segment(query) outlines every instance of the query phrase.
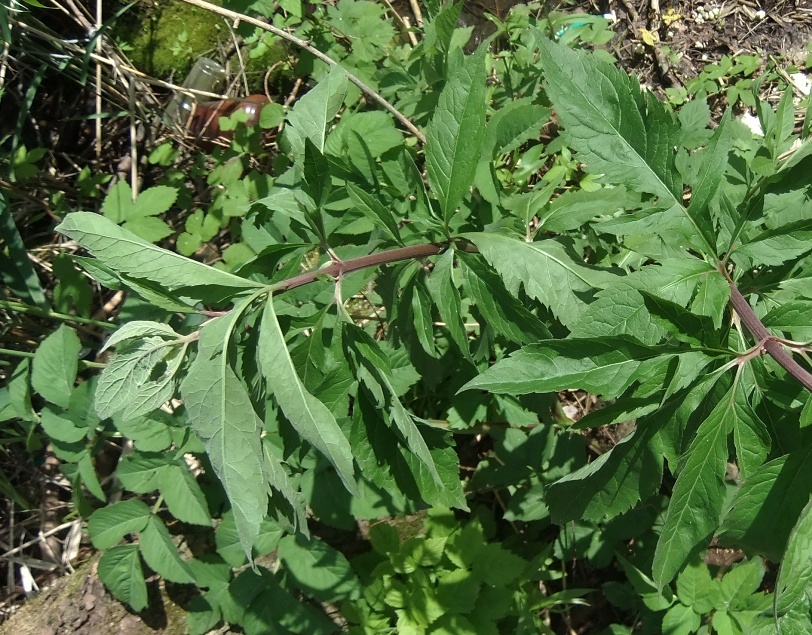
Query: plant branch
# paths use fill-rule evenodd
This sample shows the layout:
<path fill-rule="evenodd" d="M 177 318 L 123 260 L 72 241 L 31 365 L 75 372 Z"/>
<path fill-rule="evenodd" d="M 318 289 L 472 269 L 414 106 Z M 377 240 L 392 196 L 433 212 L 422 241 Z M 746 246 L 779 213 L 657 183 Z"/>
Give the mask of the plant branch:
<path fill-rule="evenodd" d="M 288 41 L 305 50 L 329 66 L 338 65 L 337 62 L 312 46 L 307 42 L 285 31 L 263 21 L 210 3 L 204 0 L 182 0 L 187 3 L 220 15 L 235 21 L 242 21 L 272 33 Z M 427 142 L 425 136 L 416 126 L 381 95 L 353 74 L 341 67 L 347 78 L 375 101 L 386 109 L 416 137 L 423 143 Z"/>
<path fill-rule="evenodd" d="M 384 265 L 403 260 L 422 258 L 440 254 L 449 247 L 449 243 L 429 243 L 392 249 L 385 251 L 344 261 L 334 261 L 328 266 L 292 277 L 273 285 L 275 291 L 287 291 L 311 283 L 321 276 L 336 277 L 354 272 L 362 269 Z M 479 252 L 476 247 L 468 243 L 455 243 L 456 248 L 473 253 Z"/>
<path fill-rule="evenodd" d="M 727 275 L 722 268 L 722 274 L 726 275 L 731 291 L 730 305 L 750 333 L 759 343 L 761 347 L 768 354 L 783 368 L 794 377 L 808 390 L 812 393 L 812 374 L 795 361 L 784 349 L 779 338 L 771 334 L 758 317 L 732 280 Z"/>
<path fill-rule="evenodd" d="M 74 315 L 60 313 L 44 309 L 21 302 L 9 301 L 0 301 L 0 309 L 4 309 L 9 311 L 33 315 L 44 318 L 58 320 L 65 322 L 74 322 L 91 326 L 112 330 L 116 329 L 119 325 Z"/>

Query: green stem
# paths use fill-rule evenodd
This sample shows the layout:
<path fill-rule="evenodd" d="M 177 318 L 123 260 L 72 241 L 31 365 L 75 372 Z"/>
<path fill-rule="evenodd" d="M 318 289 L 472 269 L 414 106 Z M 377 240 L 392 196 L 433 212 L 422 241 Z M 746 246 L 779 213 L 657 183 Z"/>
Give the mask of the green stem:
<path fill-rule="evenodd" d="M 3 355 L 11 357 L 26 358 L 34 358 L 34 353 L 22 351 L 18 351 L 10 349 L 0 348 L 0 355 Z"/>
<path fill-rule="evenodd" d="M 74 322 L 112 330 L 117 328 L 116 324 L 101 321 L 42 309 L 38 307 L 20 302 L 12 301 L 4 301 L 0 300 L 0 309 L 32 315 L 39 317 L 67 322 Z"/>

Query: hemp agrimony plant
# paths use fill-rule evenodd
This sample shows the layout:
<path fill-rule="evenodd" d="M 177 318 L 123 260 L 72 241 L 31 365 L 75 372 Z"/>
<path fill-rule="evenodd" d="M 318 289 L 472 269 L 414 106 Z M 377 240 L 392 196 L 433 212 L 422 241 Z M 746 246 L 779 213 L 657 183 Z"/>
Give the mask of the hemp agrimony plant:
<path fill-rule="evenodd" d="M 812 144 L 793 135 L 794 105 L 788 92 L 776 107 L 757 101 L 764 136 L 757 138 L 728 111 L 712 129 L 707 104 L 691 101 L 676 114 L 605 58 L 557 44 L 528 22 L 503 27 L 516 58 L 492 57 L 486 45 L 464 56 L 465 31 L 454 30 L 460 7 L 451 6 L 430 19 L 422 45 L 371 77 L 371 86 L 417 117 L 426 114 L 425 144 L 400 132 L 389 112 L 367 110 L 338 65 L 288 111 L 279 144 L 283 156 L 268 195 L 246 209 L 239 237 L 252 256 L 226 272 L 153 245 L 103 216 L 77 211 L 57 228 L 94 257 L 77 259 L 100 283 L 139 295 L 156 318 L 127 321 L 106 342 L 115 351 L 98 379 L 74 387 L 76 336 L 63 332 L 34 358 L 33 369 L 58 368 L 59 385 L 44 386 L 55 438 L 84 447 L 101 434 L 121 434 L 135 443 L 114 474 L 125 490 L 161 495 L 152 509 L 134 498 L 100 509 L 90 518 L 91 537 L 106 552 L 99 573 L 119 597 L 138 609 L 147 602 L 141 560 L 168 579 L 208 588 L 191 620 L 195 633 L 223 618 L 262 633 L 268 604 L 284 605 L 288 631 L 330 632 L 322 614 L 297 603 L 275 570 L 244 571 L 235 579 L 198 559 L 181 558 L 161 515 L 204 527 L 218 508 L 217 553 L 224 566 L 238 567 L 275 549 L 293 584 L 317 600 L 392 614 L 400 600 L 358 602 L 360 583 L 345 558 L 308 534 L 308 514 L 344 523 L 432 507 L 466 509 L 477 479 L 462 481 L 452 435 L 498 419 L 510 426 L 552 425 L 557 392 L 578 389 L 594 394 L 605 404 L 570 427 L 572 431 L 633 422 L 632 432 L 596 460 L 550 474 L 530 473 L 541 502 L 532 520 L 608 522 L 670 491 L 653 553 L 636 564 L 655 595 L 684 573 L 713 540 L 781 563 L 772 606 L 734 613 L 756 632 L 808 623 L 812 463 L 812 376 L 809 371 L 812 292 L 812 203 L 809 184 Z M 221 483 L 225 498 L 201 489 L 184 456 Z M 105 493 L 80 458 L 78 478 L 100 499 Z M 690 614 L 688 592 L 663 604 L 674 615 Z M 487 586 L 486 575 L 467 586 L 472 605 Z M 551 122 L 561 135 L 544 145 L 538 133 Z M 75 401 L 87 415 L 80 421 L 73 414 Z M 117 544 L 134 532 L 139 543 Z M 722 599 L 706 610 L 725 611 Z"/>

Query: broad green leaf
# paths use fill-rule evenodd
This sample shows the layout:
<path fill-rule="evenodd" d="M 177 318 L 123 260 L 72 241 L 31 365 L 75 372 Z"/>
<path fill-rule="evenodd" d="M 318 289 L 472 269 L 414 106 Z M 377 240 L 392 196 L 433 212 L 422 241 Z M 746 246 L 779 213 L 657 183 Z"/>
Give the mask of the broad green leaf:
<path fill-rule="evenodd" d="M 560 233 L 581 227 L 586 222 L 599 215 L 612 215 L 626 203 L 626 190 L 622 187 L 611 187 L 591 191 L 580 189 L 569 190 L 555 199 L 538 214 L 539 222 L 539 231 Z"/>
<path fill-rule="evenodd" d="M 296 103 L 295 107 L 288 113 L 288 121 L 289 125 L 285 133 L 290 142 L 295 154 L 303 156 L 305 147 L 305 138 L 309 139 L 320 152 L 324 152 L 325 142 L 329 126 L 341 107 L 347 94 L 348 82 L 345 72 L 338 65 L 334 65 L 325 78 Z"/>
<path fill-rule="evenodd" d="M 645 306 L 653 318 L 662 326 L 676 339 L 697 347 L 707 346 L 711 347 L 719 345 L 719 337 L 716 333 L 711 319 L 706 316 L 699 316 L 685 309 L 678 304 L 661 298 L 644 291 L 640 291 L 644 299 Z"/>
<path fill-rule="evenodd" d="M 780 331 L 791 336 L 794 340 L 807 341 L 812 341 L 812 321 L 810 317 L 812 313 L 812 302 L 799 300 L 777 306 L 769 311 L 762 321 L 767 328 Z"/>
<path fill-rule="evenodd" d="M 106 495 L 100 483 L 94 462 L 89 450 L 85 448 L 82 452 L 77 461 L 77 471 L 81 482 L 94 497 L 103 503 L 107 503 Z"/>
<path fill-rule="evenodd" d="M 548 340 L 526 346 L 509 357 L 500 361 L 463 386 L 460 391 L 476 389 L 499 393 L 516 394 L 541 393 L 579 388 L 608 398 L 621 395 L 638 377 L 642 362 L 670 354 L 667 348 L 645 346 L 629 335 L 563 340 Z"/>
<path fill-rule="evenodd" d="M 525 142 L 531 139 L 537 139 L 540 130 L 549 118 L 552 112 L 550 108 L 532 103 L 529 97 L 508 102 L 496 111 L 488 122 L 483 140 L 482 148 L 483 162 L 491 162 L 496 155 L 508 153 L 519 147 Z"/>
<path fill-rule="evenodd" d="M 126 420 L 118 416 L 113 418 L 113 422 L 117 430 L 123 435 L 134 442 L 136 449 L 145 452 L 159 452 L 168 448 L 172 444 L 171 428 L 169 424 L 169 414 L 159 411 L 150 416 Z"/>
<path fill-rule="evenodd" d="M 283 537 L 278 546 L 278 555 L 295 584 L 301 589 L 319 601 L 333 603 L 358 597 L 361 592 L 361 585 L 345 556 L 324 542 L 316 538 L 306 539 L 300 535 L 290 535 Z"/>
<path fill-rule="evenodd" d="M 773 230 L 766 231 L 739 247 L 733 252 L 734 256 L 745 256 L 760 265 L 779 265 L 803 255 L 812 250 L 812 223 L 808 220 L 788 224 Z"/>
<path fill-rule="evenodd" d="M 270 296 L 265 304 L 260 330 L 261 334 L 258 353 L 259 364 L 266 381 L 282 411 L 297 431 L 332 463 L 348 491 L 355 495 L 358 491 L 354 476 L 352 448 L 328 408 L 320 401 L 305 389 L 295 369 L 273 307 L 273 301 Z"/>
<path fill-rule="evenodd" d="M 690 635 L 696 632 L 701 623 L 701 617 L 693 608 L 677 602 L 668 609 L 663 617 L 662 624 L 663 632 L 672 635 Z"/>
<path fill-rule="evenodd" d="M 185 523 L 206 526 L 211 526 L 212 521 L 205 496 L 200 486 L 188 466 L 182 461 L 167 465 L 161 472 L 158 478 L 157 486 L 172 516 Z"/>
<path fill-rule="evenodd" d="M 156 243 L 171 235 L 173 231 L 168 224 L 157 218 L 148 217 L 144 218 L 138 218 L 134 220 L 126 222 L 122 225 L 122 228 L 150 243 Z"/>
<path fill-rule="evenodd" d="M 309 138 L 306 138 L 303 164 L 304 190 L 313 200 L 318 209 L 326 202 L 332 188 L 332 184 L 328 162 L 322 153 L 313 143 Z"/>
<path fill-rule="evenodd" d="M 160 248 L 136 236 L 100 215 L 87 212 L 73 212 L 64 218 L 57 230 L 73 239 L 114 272 L 149 281 L 169 291 L 190 287 L 213 286 L 231 290 L 232 294 L 237 290 L 262 287 L 259 283 L 236 276 Z"/>
<path fill-rule="evenodd" d="M 177 198 L 178 192 L 177 188 L 161 185 L 148 188 L 139 192 L 137 198 L 133 201 L 132 190 L 129 184 L 123 180 L 119 180 L 115 185 L 111 187 L 102 204 L 102 210 L 105 216 L 115 223 L 119 224 L 162 214 L 169 210 Z"/>
<path fill-rule="evenodd" d="M 240 567 L 246 563 L 246 558 L 240 542 L 240 538 L 235 525 L 233 514 L 226 512 L 218 525 L 215 534 L 215 543 L 218 554 L 233 567 Z M 281 527 L 267 517 L 262 523 L 259 534 L 254 546 L 254 552 L 256 556 L 266 555 L 275 549 L 284 532 Z"/>
<path fill-rule="evenodd" d="M 757 591 L 764 577 L 765 571 L 764 563 L 761 558 L 756 557 L 747 561 L 739 562 L 729 571 L 725 574 L 720 583 L 718 592 L 713 594 L 719 598 L 714 608 L 719 609 L 738 610 L 752 608 L 752 597 Z"/>
<path fill-rule="evenodd" d="M 795 606 L 801 603 L 812 585 L 812 498 L 802 511 L 789 537 L 786 551 L 782 560 L 775 591 L 775 612 L 780 615 L 787 613 Z"/>
<path fill-rule="evenodd" d="M 809 489 L 798 485 L 812 482 L 812 449 L 804 448 L 765 463 L 743 485 L 734 501 L 731 509 L 723 522 L 719 532 L 719 542 L 724 545 L 738 546 L 751 552 L 763 554 L 774 562 L 780 562 L 790 535 L 809 499 Z"/>
<path fill-rule="evenodd" d="M 139 612 L 146 608 L 148 601 L 147 590 L 139 554 L 138 545 L 119 545 L 106 551 L 99 560 L 98 567 L 99 578 L 117 599 L 129 605 L 134 611 Z"/>
<path fill-rule="evenodd" d="M 701 278 L 697 286 L 696 293 L 689 309 L 694 313 L 712 318 L 714 328 L 719 329 L 723 322 L 731 292 L 729 284 L 719 272 L 710 272 Z"/>
<path fill-rule="evenodd" d="M 267 512 L 268 500 L 260 435 L 261 423 L 252 406 L 248 392 L 228 363 L 227 350 L 234 319 L 239 318 L 239 305 L 232 310 L 233 315 L 215 319 L 201 328 L 197 354 L 181 386 L 181 394 L 185 404 L 190 424 L 203 441 L 215 472 L 222 483 L 233 509 L 243 548 L 249 557 L 262 520 Z"/>
<path fill-rule="evenodd" d="M 561 525 L 581 519 L 599 521 L 626 512 L 639 502 L 644 501 L 658 489 L 662 481 L 663 467 L 662 451 L 657 440 L 657 429 L 653 426 L 647 426 L 636 430 L 594 461 L 553 483 L 548 489 L 546 498 L 553 522 Z"/>
<path fill-rule="evenodd" d="M 293 527 L 307 537 L 309 536 L 307 524 L 306 505 L 303 498 L 294 486 L 280 459 L 274 454 L 271 443 L 266 437 L 263 442 L 263 452 L 269 485 L 277 492 L 290 504 L 292 512 L 290 520 Z"/>
<path fill-rule="evenodd" d="M 31 385 L 35 391 L 48 401 L 61 407 L 68 408 L 78 369 L 79 354 L 82 348 L 82 344 L 74 331 L 63 324 L 58 329 L 43 340 L 35 352 L 32 362 Z"/>
<path fill-rule="evenodd" d="M 141 404 L 145 403 L 141 393 L 155 383 L 152 379 L 158 366 L 172 367 L 170 356 L 176 351 L 174 344 L 160 337 L 151 336 L 135 341 L 126 347 L 121 347 L 111 358 L 101 375 L 95 395 L 95 403 L 96 411 L 101 418 L 107 418 L 122 410 L 127 410 L 126 419 L 130 419 L 158 407 L 173 395 L 167 388 L 174 386 L 168 382 L 161 383 L 159 389 L 149 394 L 157 394 L 160 401 L 154 406 L 145 411 Z M 146 400 L 147 405 L 152 406 L 155 400 Z M 179 363 L 176 359 L 175 370 Z"/>
<path fill-rule="evenodd" d="M 139 544 L 141 555 L 149 567 L 169 581 L 181 584 L 187 584 L 194 583 L 194 578 L 186 563 L 182 560 L 174 543 L 166 527 L 161 519 L 154 515 L 149 518 L 146 526 L 139 534 Z"/>
<path fill-rule="evenodd" d="M 134 320 L 123 325 L 112 334 L 105 343 L 101 350 L 104 351 L 126 340 L 148 337 L 162 337 L 168 339 L 175 339 L 181 337 L 169 326 L 158 322 L 139 320 Z"/>
<path fill-rule="evenodd" d="M 700 560 L 691 563 L 681 572 L 677 579 L 677 595 L 681 603 L 688 607 L 692 607 L 696 613 L 701 614 L 709 613 L 713 609 L 714 583 L 707 565 Z"/>
<path fill-rule="evenodd" d="M 566 131 L 566 138 L 594 174 L 604 174 L 606 181 L 657 196 L 662 207 L 668 208 L 681 204 L 682 185 L 674 164 L 674 149 L 680 142 L 680 130 L 673 116 L 658 102 L 642 92 L 637 81 L 615 66 L 590 55 L 551 42 L 539 33 L 537 39 L 545 75 L 545 88 Z"/>
<path fill-rule="evenodd" d="M 685 464 L 677 476 L 665 521 L 655 552 L 653 567 L 654 578 L 659 588 L 671 581 L 691 557 L 707 544 L 718 525 L 725 497 L 725 478 L 728 454 L 727 438 L 737 419 L 734 386 L 724 397 L 700 426 L 687 452 Z"/>
<path fill-rule="evenodd" d="M 583 338 L 629 334 L 635 337 L 645 344 L 654 345 L 664 337 L 664 329 L 654 321 L 646 308 L 642 294 L 625 283 L 610 287 L 599 292 L 596 299 L 581 314 L 578 320 L 571 325 L 571 337 Z"/>
<path fill-rule="evenodd" d="M 86 437 L 89 431 L 87 427 L 79 426 L 69 418 L 69 413 L 61 413 L 51 406 L 47 404 L 42 410 L 40 414 L 42 428 L 50 438 L 67 443 L 75 443 L 80 441 Z"/>
<path fill-rule="evenodd" d="M 527 344 L 552 337 L 540 319 L 532 313 L 516 298 L 508 293 L 498 275 L 494 274 L 474 256 L 460 255 L 467 289 L 477 308 L 490 326 L 498 333 L 519 344 Z"/>
<path fill-rule="evenodd" d="M 392 211 L 384 207 L 379 198 L 375 197 L 349 182 L 346 185 L 348 193 L 358 209 L 397 244 L 403 245 L 395 217 Z"/>
<path fill-rule="evenodd" d="M 24 359 L 17 364 L 7 381 L 7 385 L 9 392 L 9 402 L 17 417 L 26 422 L 33 422 L 38 421 L 39 417 L 34 410 L 31 402 L 30 379 L 29 379 L 31 363 L 29 359 Z"/>
<path fill-rule="evenodd" d="M 158 489 L 158 478 L 160 474 L 170 463 L 170 459 L 163 454 L 146 454 L 137 450 L 121 458 L 116 469 L 116 476 L 124 488 L 132 492 L 143 494 L 149 493 Z"/>
<path fill-rule="evenodd" d="M 740 385 L 737 390 L 731 407 L 735 409 L 733 435 L 737 458 L 737 462 L 742 480 L 746 482 L 764 462 L 768 455 L 771 445 L 771 437 L 765 424 L 759 417 L 748 402 L 744 390 Z"/>
<path fill-rule="evenodd" d="M 246 608 L 242 625 L 247 635 L 287 635 L 287 633 L 306 633 L 310 635 L 328 635 L 336 632 L 336 626 L 323 613 L 307 603 L 302 601 L 280 585 L 274 576 L 260 568 L 263 577 L 261 591 Z"/>
<path fill-rule="evenodd" d="M 109 549 L 119 543 L 124 536 L 134 532 L 143 530 L 151 514 L 150 510 L 142 501 L 135 499 L 128 499 L 102 508 L 95 511 L 88 521 L 88 531 L 94 546 L 98 549 Z"/>
<path fill-rule="evenodd" d="M 397 311 L 399 328 L 405 333 L 413 332 L 424 352 L 433 357 L 437 356 L 434 338 L 434 324 L 431 309 L 431 301 L 427 292 L 424 288 L 422 281 L 422 276 L 413 276 L 403 289 Z"/>
<path fill-rule="evenodd" d="M 439 102 L 427 131 L 426 154 L 426 169 L 428 182 L 439 201 L 444 220 L 448 222 L 467 194 L 473 182 L 484 134 L 486 113 L 485 62 L 486 48 L 481 48 L 473 55 L 468 57 L 453 70 L 440 96 Z"/>
<path fill-rule="evenodd" d="M 452 339 L 461 352 L 466 358 L 470 359 L 470 349 L 467 334 L 463 323 L 460 294 L 453 281 L 454 252 L 450 250 L 435 260 L 435 266 L 427 280 L 427 288 Z"/>
<path fill-rule="evenodd" d="M 614 273 L 587 266 L 573 251 L 570 241 L 563 239 L 553 239 L 531 242 L 495 233 L 464 234 L 463 237 L 474 243 L 488 262 L 500 274 L 509 292 L 516 297 L 521 284 L 529 296 L 548 306 L 559 321 L 566 326 L 573 324 L 587 305 L 585 298 L 618 278 Z"/>

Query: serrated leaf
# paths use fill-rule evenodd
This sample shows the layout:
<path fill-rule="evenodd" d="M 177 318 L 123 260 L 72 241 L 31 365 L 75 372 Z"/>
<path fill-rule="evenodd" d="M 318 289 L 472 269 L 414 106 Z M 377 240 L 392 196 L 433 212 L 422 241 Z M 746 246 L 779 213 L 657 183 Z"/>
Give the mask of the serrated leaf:
<path fill-rule="evenodd" d="M 112 334 L 105 343 L 101 350 L 104 351 L 112 347 L 125 340 L 153 336 L 171 339 L 180 337 L 169 325 L 151 321 L 139 320 L 134 320 L 123 325 Z"/>
<path fill-rule="evenodd" d="M 243 625 L 247 635 L 279 635 L 290 633 L 306 633 L 310 635 L 328 635 L 336 631 L 336 626 L 323 613 L 307 603 L 303 602 L 281 586 L 274 576 L 261 570 L 263 575 L 262 590 L 246 608 Z"/>
<path fill-rule="evenodd" d="M 608 271 L 589 267 L 573 253 L 571 242 L 565 239 L 553 239 L 531 242 L 495 233 L 463 234 L 463 237 L 474 243 L 489 263 L 501 276 L 509 292 L 516 297 L 521 284 L 529 296 L 548 306 L 559 321 L 566 326 L 573 324 L 587 305 L 585 299 L 597 289 L 617 279 L 616 275 Z"/>
<path fill-rule="evenodd" d="M 714 328 L 718 329 L 721 327 L 731 292 L 729 284 L 719 272 L 709 272 L 706 276 L 702 277 L 697 286 L 696 294 L 690 306 L 691 311 L 697 314 L 707 316 L 712 319 Z"/>
<path fill-rule="evenodd" d="M 742 481 L 746 482 L 764 462 L 768 455 L 771 445 L 771 438 L 767 427 L 749 404 L 742 388 L 738 386 L 732 406 L 735 410 L 735 414 L 733 431 L 738 465 Z"/>
<path fill-rule="evenodd" d="M 537 41 L 545 74 L 545 88 L 566 130 L 566 137 L 592 172 L 604 175 L 610 182 L 655 195 L 660 199 L 662 208 L 680 204 L 682 185 L 674 165 L 674 148 L 679 144 L 680 130 L 673 118 L 659 102 L 643 94 L 636 80 L 629 77 L 620 69 L 598 58 L 552 42 L 538 33 Z"/>
<path fill-rule="evenodd" d="M 350 196 L 358 209 L 390 238 L 397 244 L 401 245 L 403 244 L 393 212 L 385 208 L 378 198 L 373 196 L 354 185 L 348 182 L 346 186 Z"/>
<path fill-rule="evenodd" d="M 644 501 L 659 488 L 662 480 L 663 466 L 662 452 L 657 439 L 657 431 L 653 425 L 636 430 L 594 461 L 557 481 L 549 486 L 546 498 L 553 523 L 562 524 L 581 519 L 598 521 L 626 512 L 639 502 Z"/>
<path fill-rule="evenodd" d="M 146 608 L 148 601 L 146 585 L 137 545 L 120 545 L 107 550 L 100 559 L 97 568 L 99 577 L 104 584 L 118 600 L 127 604 L 135 611 L 139 612 Z"/>
<path fill-rule="evenodd" d="M 223 485 L 232 507 L 244 550 L 249 557 L 262 520 L 266 516 L 268 501 L 260 436 L 261 423 L 254 410 L 247 390 L 227 362 L 227 354 L 223 349 L 228 347 L 230 332 L 234 325 L 228 322 L 240 316 L 241 308 L 235 307 L 232 315 L 210 321 L 200 331 L 198 353 L 181 385 L 181 392 L 191 426 L 203 441 L 215 472 Z"/>
<path fill-rule="evenodd" d="M 440 316 L 449 332 L 453 341 L 465 357 L 470 359 L 470 352 L 467 334 L 462 320 L 460 295 L 453 281 L 454 252 L 450 250 L 436 259 L 434 268 L 427 280 L 428 291 L 438 309 Z"/>
<path fill-rule="evenodd" d="M 519 344 L 526 344 L 551 337 L 550 333 L 538 317 L 533 314 L 517 299 L 508 293 L 498 275 L 494 274 L 475 257 L 460 254 L 460 260 L 463 264 L 463 268 L 467 289 L 480 313 L 496 332 Z"/>
<path fill-rule="evenodd" d="M 266 381 L 282 411 L 299 434 L 316 448 L 332 463 L 345 486 L 351 494 L 357 495 L 358 491 L 354 476 L 352 448 L 328 408 L 305 389 L 296 371 L 274 311 L 273 300 L 269 296 L 262 317 L 258 355 L 259 364 Z"/>
<path fill-rule="evenodd" d="M 116 469 L 116 476 L 124 488 L 132 492 L 144 494 L 152 492 L 158 488 L 158 478 L 160 474 L 169 464 L 170 460 L 162 454 L 145 454 L 137 450 L 121 458 Z"/>
<path fill-rule="evenodd" d="M 158 478 L 157 486 L 171 514 L 180 521 L 191 524 L 206 526 L 211 526 L 212 522 L 205 496 L 200 486 L 191 471 L 185 463 L 174 463 L 166 466 L 161 472 Z"/>
<path fill-rule="evenodd" d="M 288 114 L 288 121 L 289 125 L 286 131 L 286 135 L 290 141 L 296 155 L 304 155 L 305 138 L 309 139 L 320 152 L 324 152 L 324 146 L 329 126 L 341 107 L 346 96 L 348 85 L 347 77 L 339 65 L 334 65 L 326 77 L 303 97 L 299 99 L 294 107 Z"/>
<path fill-rule="evenodd" d="M 714 589 L 714 583 L 707 566 L 702 560 L 689 564 L 680 574 L 677 579 L 677 595 L 681 603 L 688 607 L 692 607 L 697 614 L 708 614 L 714 607 L 712 602 Z"/>
<path fill-rule="evenodd" d="M 361 585 L 349 563 L 341 553 L 317 538 L 306 539 L 300 535 L 289 535 L 280 540 L 278 548 L 278 557 L 284 564 L 289 574 L 297 586 L 321 602 L 335 602 L 357 598 L 361 591 Z"/>
<path fill-rule="evenodd" d="M 92 495 L 101 502 L 106 503 L 106 496 L 99 480 L 94 463 L 89 450 L 84 450 L 78 458 L 77 462 L 77 471 L 81 482 Z"/>
<path fill-rule="evenodd" d="M 744 256 L 761 265 L 779 265 L 803 255 L 812 250 L 812 223 L 808 220 L 803 220 L 763 232 L 734 251 L 733 256 Z"/>
<path fill-rule="evenodd" d="M 790 534 L 785 554 L 782 560 L 775 588 L 775 610 L 777 614 L 782 615 L 787 613 L 802 602 L 812 584 L 812 498 L 802 511 Z"/>
<path fill-rule="evenodd" d="M 290 520 L 293 527 L 307 537 L 309 535 L 306 516 L 306 503 L 291 481 L 280 460 L 274 455 L 270 441 L 266 438 L 263 443 L 263 451 L 269 485 L 277 492 L 290 504 L 292 513 Z"/>
<path fill-rule="evenodd" d="M 704 547 L 717 528 L 724 503 L 725 493 L 724 479 L 726 472 L 728 454 L 727 437 L 735 423 L 737 415 L 735 404 L 735 385 L 724 397 L 700 426 L 686 454 L 686 461 L 676 480 L 665 521 L 655 552 L 653 567 L 654 578 L 659 588 L 671 581 L 691 557 Z"/>
<path fill-rule="evenodd" d="M 63 324 L 58 329 L 43 340 L 35 352 L 32 362 L 31 379 L 31 385 L 35 391 L 48 401 L 63 408 L 68 408 L 78 369 L 79 354 L 82 348 L 82 344 L 74 331 Z"/>
<path fill-rule="evenodd" d="M 174 543 L 166 527 L 161 519 L 154 515 L 149 518 L 146 527 L 139 533 L 139 546 L 142 557 L 149 567 L 169 581 L 181 584 L 189 584 L 194 583 L 194 578 L 186 562 L 182 560 Z"/>
<path fill-rule="evenodd" d="M 744 483 L 719 531 L 719 541 L 725 545 L 735 545 L 754 553 L 761 553 L 775 562 L 780 562 L 789 537 L 802 511 L 809 502 L 809 488 L 798 487 L 799 483 L 812 483 L 812 448 L 803 448 L 772 460 L 764 464 Z"/>
<path fill-rule="evenodd" d="M 781 331 L 789 335 L 794 339 L 802 341 L 812 341 L 812 321 L 810 317 L 812 313 L 812 302 L 799 300 L 780 305 L 770 310 L 762 320 L 765 326 L 771 329 Z"/>
<path fill-rule="evenodd" d="M 303 167 L 304 191 L 313 199 L 318 209 L 325 203 L 330 193 L 332 185 L 328 162 L 322 153 L 309 138 L 305 138 Z"/>
<path fill-rule="evenodd" d="M 139 218 L 123 223 L 122 228 L 130 232 L 140 238 L 151 243 L 156 243 L 173 234 L 173 231 L 169 225 L 160 219 L 151 217 Z"/>
<path fill-rule="evenodd" d="M 486 112 L 485 89 L 485 56 L 486 50 L 483 46 L 474 55 L 466 57 L 452 72 L 440 96 L 437 108 L 427 130 L 426 153 L 426 168 L 429 185 L 437 197 L 446 223 L 461 204 L 473 182 L 479 158 L 484 133 Z"/>
<path fill-rule="evenodd" d="M 71 420 L 68 415 L 58 412 L 51 405 L 46 405 L 40 413 L 40 423 L 44 431 L 50 438 L 67 443 L 75 443 L 80 441 L 86 437 L 88 433 L 88 427 L 77 426 L 75 422 Z"/>
<path fill-rule="evenodd" d="M 93 513 L 88 522 L 88 531 L 94 546 L 98 549 L 109 549 L 119 543 L 123 537 L 131 533 L 142 530 L 146 525 L 151 513 L 149 509 L 142 501 L 135 499 L 128 499 L 97 510 Z"/>
<path fill-rule="evenodd" d="M 147 280 L 169 291 L 200 286 L 214 286 L 230 290 L 232 296 L 235 290 L 262 287 L 260 283 L 238 277 L 160 248 L 136 236 L 100 215 L 87 212 L 74 212 L 67 215 L 56 230 L 75 240 L 106 266 L 115 272 L 129 275 L 136 279 Z"/>
<path fill-rule="evenodd" d="M 102 207 L 105 216 L 116 223 L 157 216 L 169 210 L 177 198 L 178 192 L 177 188 L 163 185 L 154 186 L 141 191 L 133 202 L 131 186 L 125 181 L 120 179 L 109 191 L 104 200 Z"/>
<path fill-rule="evenodd" d="M 622 187 L 611 187 L 590 191 L 581 189 L 568 191 L 553 200 L 542 212 L 538 214 L 540 231 L 560 233 L 581 227 L 586 222 L 599 215 L 611 215 L 626 204 L 626 190 Z"/>
<path fill-rule="evenodd" d="M 510 152 L 519 147 L 526 141 L 538 137 L 539 131 L 549 118 L 552 112 L 550 108 L 532 103 L 528 97 L 509 102 L 497 110 L 487 123 L 482 148 L 483 162 L 490 162 L 496 154 L 504 154 Z"/>
<path fill-rule="evenodd" d="M 705 316 L 700 316 L 690 312 L 678 304 L 664 299 L 644 291 L 640 291 L 644 299 L 645 306 L 654 319 L 660 323 L 676 339 L 698 347 L 706 346 L 711 347 L 719 345 L 719 337 L 714 328 L 712 320 Z"/>
<path fill-rule="evenodd" d="M 578 388 L 609 398 L 620 395 L 637 379 L 642 362 L 669 354 L 668 348 L 645 346 L 629 335 L 607 337 L 560 340 L 548 340 L 527 346 L 497 363 L 463 386 L 460 391 L 476 389 L 509 394 L 522 394 L 552 392 Z"/>
<path fill-rule="evenodd" d="M 627 334 L 632 335 L 645 344 L 652 345 L 660 341 L 664 335 L 664 329 L 654 321 L 645 306 L 643 298 L 639 291 L 628 287 L 624 284 L 617 287 L 610 287 L 599 292 L 596 300 L 590 304 L 571 327 L 571 337 L 578 338 L 608 336 Z"/>

